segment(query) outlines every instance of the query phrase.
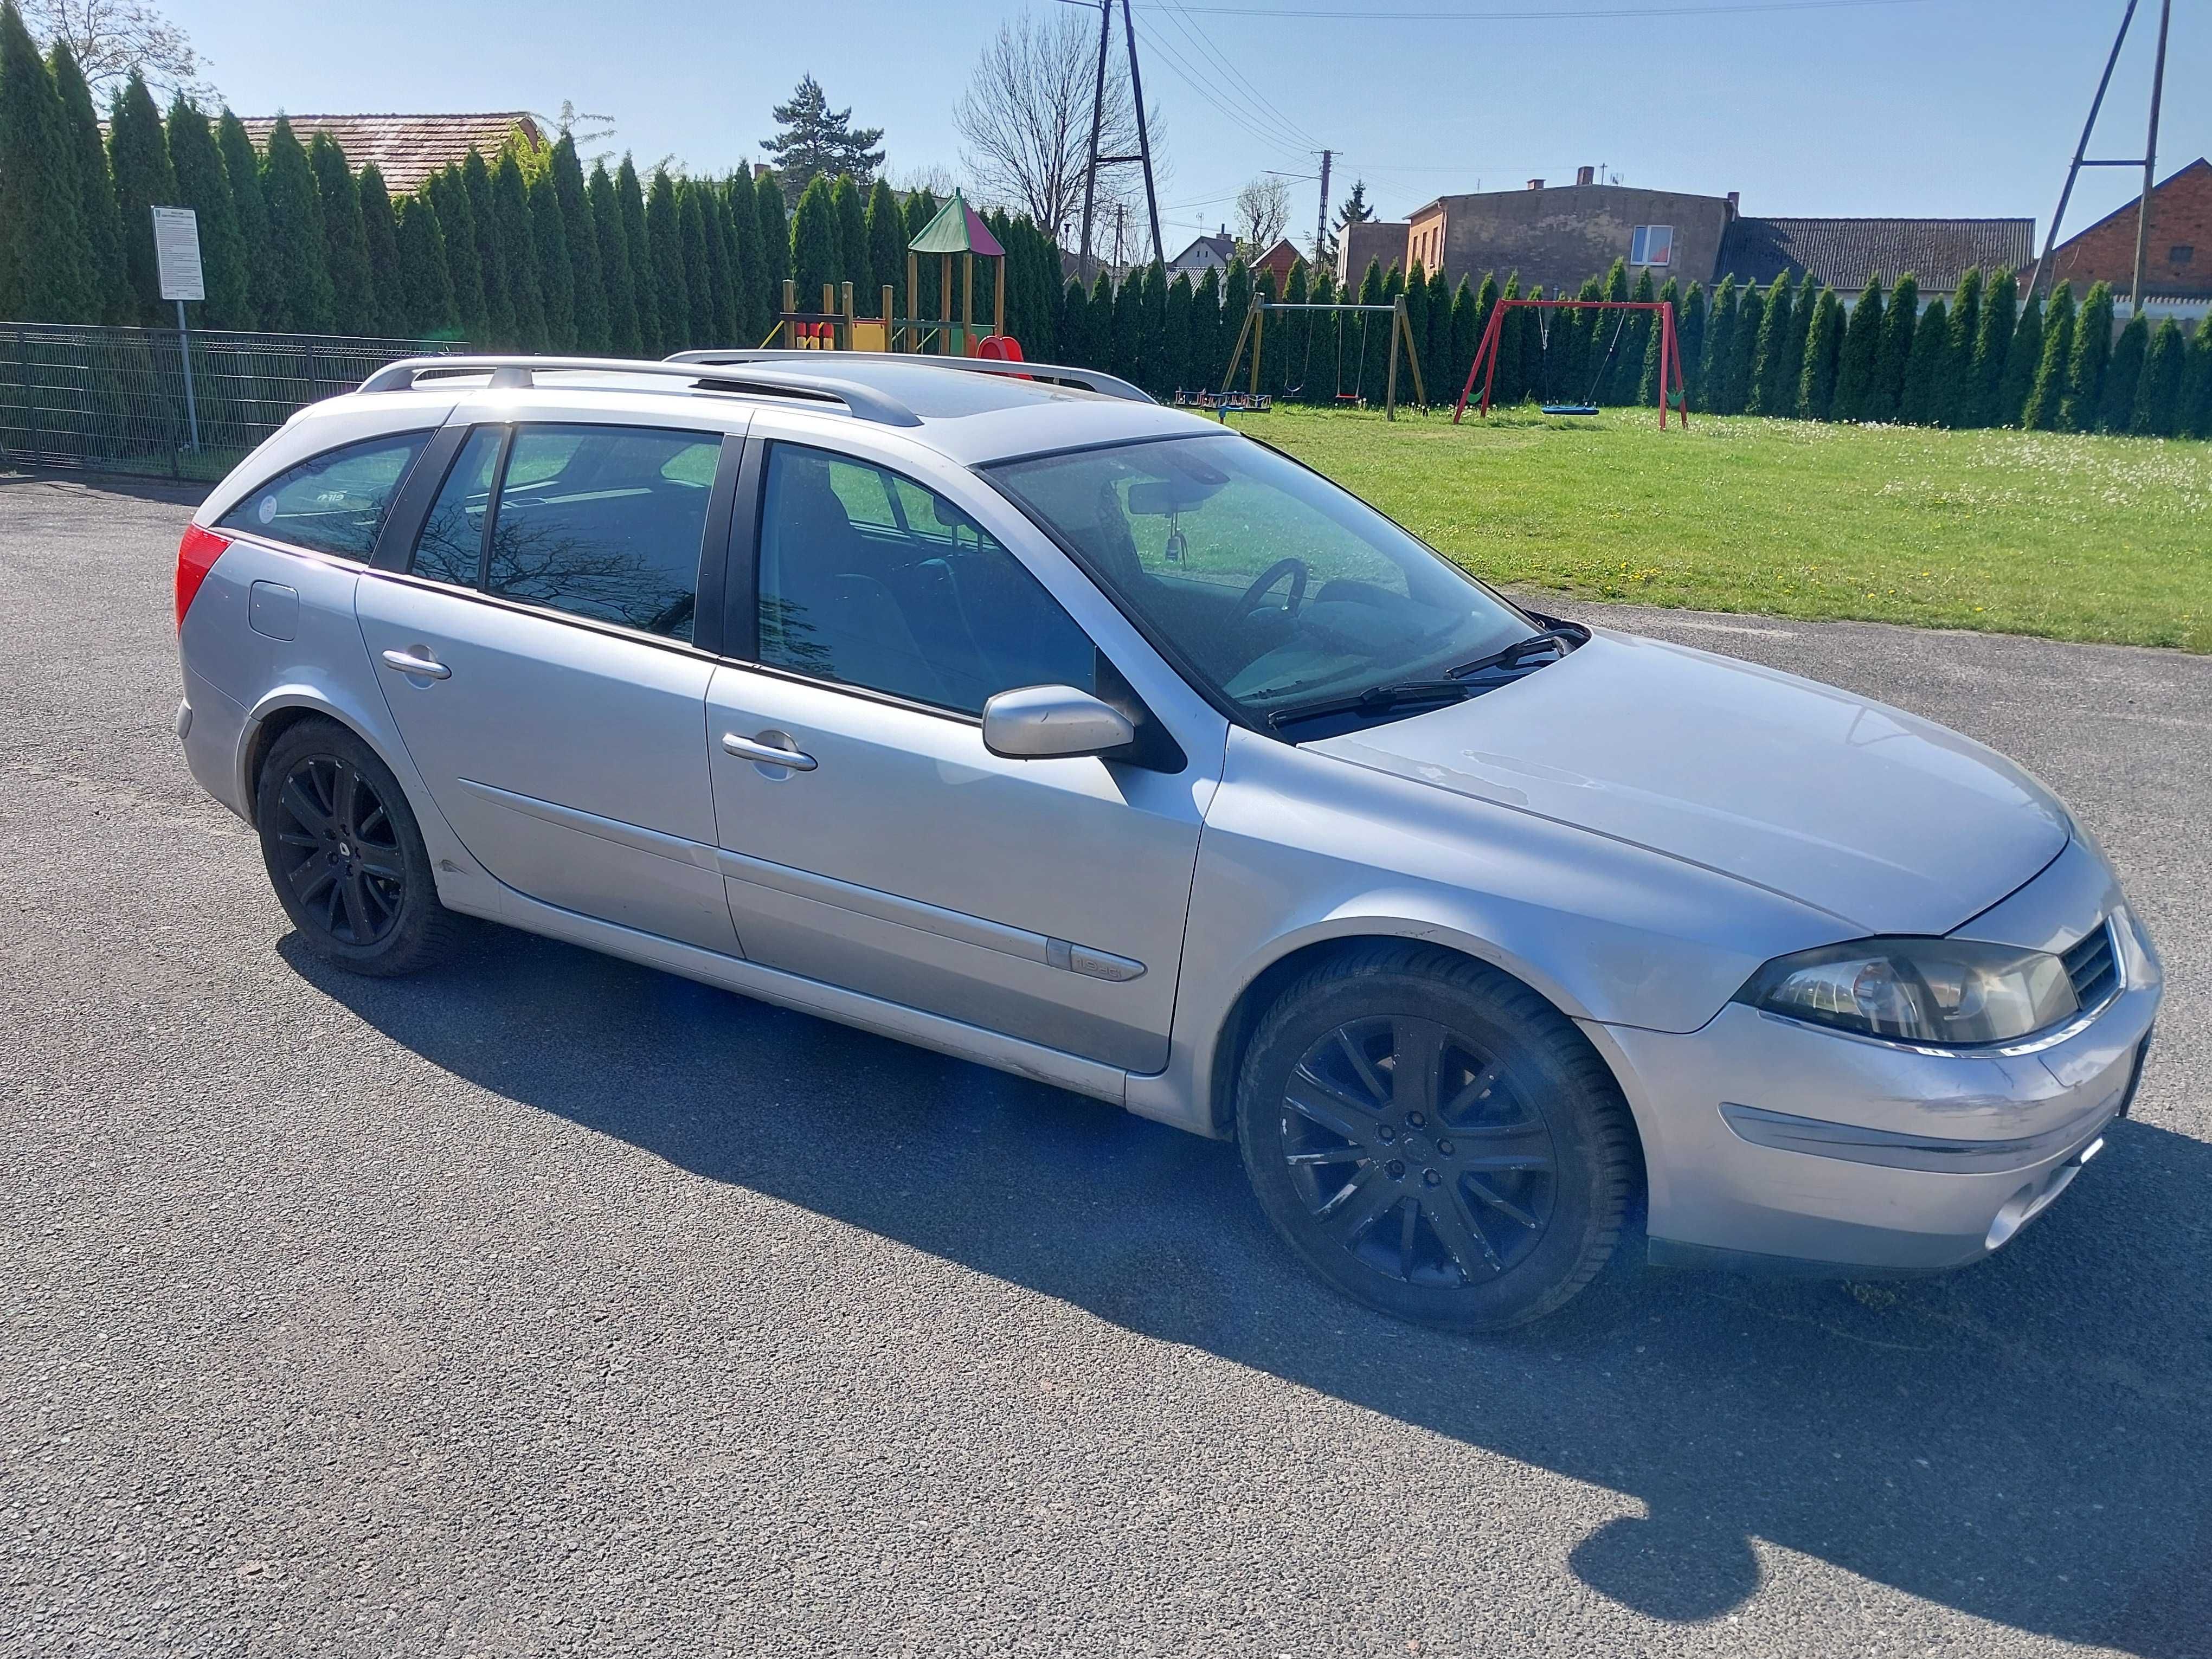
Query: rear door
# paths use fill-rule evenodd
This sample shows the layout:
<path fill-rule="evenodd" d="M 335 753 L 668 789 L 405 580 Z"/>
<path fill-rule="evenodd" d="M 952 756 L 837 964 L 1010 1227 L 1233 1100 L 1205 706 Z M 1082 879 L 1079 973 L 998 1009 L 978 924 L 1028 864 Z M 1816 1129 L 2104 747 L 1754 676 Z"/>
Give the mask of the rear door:
<path fill-rule="evenodd" d="M 719 577 L 740 439 L 714 431 L 593 417 L 477 424 L 460 444 L 402 570 L 370 574 L 356 599 L 362 632 L 395 720 L 437 804 L 470 852 L 498 879 L 535 900 L 734 955 L 738 946 L 714 864 L 714 810 L 705 762 L 705 701 L 714 661 L 698 625 L 703 550 L 710 611 L 720 623 Z"/>

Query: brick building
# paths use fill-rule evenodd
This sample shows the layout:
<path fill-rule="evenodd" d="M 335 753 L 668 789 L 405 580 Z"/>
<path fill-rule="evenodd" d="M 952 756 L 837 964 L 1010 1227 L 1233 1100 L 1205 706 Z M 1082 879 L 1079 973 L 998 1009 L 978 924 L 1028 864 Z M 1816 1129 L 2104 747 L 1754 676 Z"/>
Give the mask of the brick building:
<path fill-rule="evenodd" d="M 1405 263 L 1409 227 L 1407 222 L 1370 220 L 1344 227 L 1338 235 L 1337 278 L 1340 287 L 1361 282 L 1370 259 L 1378 261 L 1386 271 L 1393 264 Z"/>
<path fill-rule="evenodd" d="M 1674 274 L 1684 282 L 1709 281 L 1719 258 L 1723 234 L 1735 215 L 1736 198 L 1595 184 L 1592 167 L 1583 167 L 1574 185 L 1552 185 L 1534 179 L 1522 190 L 1439 197 L 1413 212 L 1402 246 L 1383 259 L 1443 271 L 1451 285 L 1464 276 L 1479 283 L 1486 272 L 1518 272 L 1524 289 L 1539 283 L 1549 294 L 1574 289 L 1592 275 L 1601 276 L 1618 258 L 1651 270 L 1657 283 Z"/>
<path fill-rule="evenodd" d="M 2152 195 L 2144 276 L 2145 310 L 2202 316 L 2212 295 L 2212 162 L 2199 157 L 2154 187 Z M 2070 282 L 2078 295 L 2098 279 L 2111 283 L 2124 304 L 2132 280 L 2138 217 L 2138 200 L 2134 199 L 2054 248 L 2041 284 L 2046 293 L 2056 282 Z M 2196 305 L 2152 305 L 2153 300 L 2196 301 Z"/>

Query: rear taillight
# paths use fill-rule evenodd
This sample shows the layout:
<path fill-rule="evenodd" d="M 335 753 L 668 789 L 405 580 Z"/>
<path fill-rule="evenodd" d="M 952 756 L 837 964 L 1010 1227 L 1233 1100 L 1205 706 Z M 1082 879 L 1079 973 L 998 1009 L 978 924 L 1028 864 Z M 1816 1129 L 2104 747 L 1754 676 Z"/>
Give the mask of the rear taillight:
<path fill-rule="evenodd" d="M 175 611 L 179 629 L 206 575 L 230 544 L 226 539 L 193 523 L 187 526 L 179 549 L 175 576 Z"/>

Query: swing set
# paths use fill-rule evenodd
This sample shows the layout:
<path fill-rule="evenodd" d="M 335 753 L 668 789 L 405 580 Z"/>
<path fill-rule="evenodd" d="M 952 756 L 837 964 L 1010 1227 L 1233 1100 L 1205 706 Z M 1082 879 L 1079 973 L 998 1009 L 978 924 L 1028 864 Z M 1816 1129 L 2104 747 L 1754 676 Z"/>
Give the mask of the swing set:
<path fill-rule="evenodd" d="M 1660 326 L 1659 401 L 1660 426 L 1665 430 L 1670 407 L 1686 430 L 1688 411 L 1673 304 L 1665 301 L 1643 301 L 1575 299 L 1499 299 L 1492 308 L 1453 417 L 1459 424 L 1479 379 L 1483 383 L 1478 414 L 1488 415 L 1502 341 L 1504 314 L 1510 308 L 1529 309 L 1536 312 L 1540 335 L 1540 354 L 1547 360 L 1552 319 L 1547 313 L 1557 310 L 1618 311 L 1623 313 L 1583 403 L 1548 403 L 1540 407 L 1549 415 L 1589 416 L 1599 412 L 1595 398 L 1619 350 L 1632 312 L 1656 312 Z"/>
<path fill-rule="evenodd" d="M 1201 394 L 1200 406 L 1216 409 L 1223 419 L 1234 410 L 1264 407 L 1260 392 L 1261 366 L 1267 317 L 1273 313 L 1360 313 L 1358 353 L 1352 388 L 1348 393 L 1343 386 L 1342 367 L 1347 327 L 1336 330 L 1336 374 L 1333 402 L 1348 407 L 1364 407 L 1364 384 L 1369 326 L 1376 316 L 1389 318 L 1389 348 L 1383 392 L 1386 418 L 1394 420 L 1397 399 L 1399 356 L 1402 347 L 1417 404 L 1425 404 L 1425 393 L 1401 295 L 1384 305 L 1349 302 L 1278 302 L 1256 291 L 1240 331 L 1218 394 Z M 1302 394 L 1311 375 L 1313 340 L 1319 329 L 1309 328 L 1305 358 L 1297 386 L 1285 388 L 1285 396 Z M 1249 342 L 1249 392 L 1241 395 L 1231 392 Z"/>

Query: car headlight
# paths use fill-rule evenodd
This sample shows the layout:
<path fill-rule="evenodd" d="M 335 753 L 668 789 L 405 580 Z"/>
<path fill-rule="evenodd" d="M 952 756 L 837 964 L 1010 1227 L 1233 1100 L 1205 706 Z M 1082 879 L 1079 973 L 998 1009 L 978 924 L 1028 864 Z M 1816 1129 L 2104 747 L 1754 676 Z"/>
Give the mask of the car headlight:
<path fill-rule="evenodd" d="M 1917 1044 L 1961 1046 L 2008 1041 L 2048 1027 L 2079 1011 L 2075 993 L 2061 959 L 2047 952 L 1976 941 L 1933 938 L 1869 939 L 1810 950 L 1771 961 L 1753 975 L 1735 1000 L 1765 1011 L 1866 1036 Z"/>

